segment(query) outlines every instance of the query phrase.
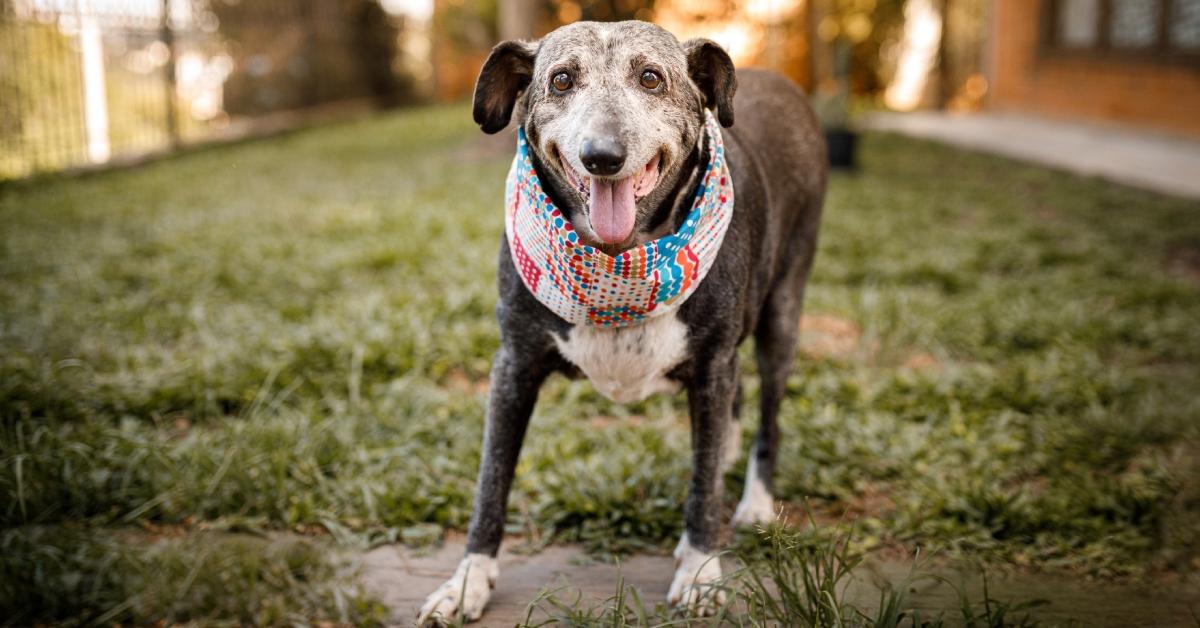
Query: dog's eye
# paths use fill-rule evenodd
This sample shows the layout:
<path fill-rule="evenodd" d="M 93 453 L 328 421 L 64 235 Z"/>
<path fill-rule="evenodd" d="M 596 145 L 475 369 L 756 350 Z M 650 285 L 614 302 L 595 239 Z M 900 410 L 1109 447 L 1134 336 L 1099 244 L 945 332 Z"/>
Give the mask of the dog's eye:
<path fill-rule="evenodd" d="M 659 87 L 662 82 L 660 75 L 656 72 L 652 70 L 645 70 L 640 77 L 640 85 L 647 89 L 653 90 Z"/>
<path fill-rule="evenodd" d="M 573 85 L 573 81 L 570 75 L 565 72 L 559 72 L 552 79 L 551 84 L 554 89 L 559 92 L 564 92 L 570 89 Z"/>

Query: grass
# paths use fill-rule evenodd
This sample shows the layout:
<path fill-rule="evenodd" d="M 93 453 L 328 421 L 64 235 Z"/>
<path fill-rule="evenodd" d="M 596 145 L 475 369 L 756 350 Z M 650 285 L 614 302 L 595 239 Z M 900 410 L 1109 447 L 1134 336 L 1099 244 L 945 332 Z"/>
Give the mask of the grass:
<path fill-rule="evenodd" d="M 499 201 L 509 157 L 479 140 L 463 108 L 417 110 L 174 158 L 134 170 L 0 186 L 0 514 L 0 523 L 15 542 L 52 547 L 57 534 L 87 539 L 137 526 L 258 531 L 325 529 L 344 546 L 429 537 L 429 526 L 465 528 L 477 462 L 489 359 L 496 346 L 494 270 L 502 223 Z M 1198 204 L 895 136 L 867 135 L 862 173 L 833 177 L 817 264 L 808 294 L 809 346 L 788 386 L 778 490 L 790 502 L 807 498 L 822 521 L 856 517 L 863 546 L 933 547 L 996 564 L 1114 576 L 1194 567 L 1200 540 L 1200 313 Z M 598 398 L 587 383 L 554 379 L 543 392 L 522 457 L 511 503 L 510 527 L 531 545 L 577 540 L 602 553 L 666 547 L 677 537 L 688 472 L 686 412 L 682 396 L 620 407 Z M 120 598 L 121 585 L 98 581 L 104 596 L 72 606 L 79 618 Z M 746 430 L 753 432 L 758 384 L 747 374 Z M 142 617 L 174 617 L 166 595 Z M 740 488 L 740 469 L 726 482 L 730 505 Z M 319 602 L 310 615 L 336 617 L 338 608 Z"/>
<path fill-rule="evenodd" d="M 0 533 L 0 613 L 6 626 L 53 622 L 57 625 L 174 624 L 190 622 L 203 625 L 219 622 L 235 625 L 301 625 L 328 622 L 359 626 L 383 625 L 387 610 L 354 587 L 343 584 L 339 567 L 329 560 L 330 544 L 318 541 L 204 534 L 175 539 L 107 530 L 28 528 Z"/>

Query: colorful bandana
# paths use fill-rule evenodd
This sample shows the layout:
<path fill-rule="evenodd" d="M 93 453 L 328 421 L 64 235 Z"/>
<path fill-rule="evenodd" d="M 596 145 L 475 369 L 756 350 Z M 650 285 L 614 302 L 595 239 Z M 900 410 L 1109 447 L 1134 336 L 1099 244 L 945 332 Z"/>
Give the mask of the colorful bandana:
<path fill-rule="evenodd" d="M 732 217 L 734 194 L 731 175 L 728 171 L 720 128 L 711 113 L 706 112 L 706 130 L 709 159 L 691 211 L 679 231 L 613 256 L 580 241 L 575 229 L 543 190 L 532 164 L 523 128 L 518 131 L 518 149 L 506 183 L 506 233 L 512 258 L 524 283 L 542 304 L 569 323 L 603 327 L 625 327 L 673 311 L 691 295 L 713 265 Z"/>

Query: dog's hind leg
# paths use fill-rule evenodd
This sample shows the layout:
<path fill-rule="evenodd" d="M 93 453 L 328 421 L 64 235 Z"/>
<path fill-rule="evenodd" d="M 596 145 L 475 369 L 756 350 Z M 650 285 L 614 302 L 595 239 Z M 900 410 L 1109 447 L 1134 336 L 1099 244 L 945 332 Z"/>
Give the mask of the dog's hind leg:
<path fill-rule="evenodd" d="M 786 384 L 794 363 L 799 339 L 799 321 L 803 297 L 806 269 L 798 264 L 774 290 L 766 302 L 755 331 L 755 344 L 757 363 L 761 379 L 761 424 L 748 460 L 743 495 L 735 511 L 732 522 L 734 526 L 751 526 L 769 523 L 776 515 L 773 493 L 773 481 L 777 459 L 780 435 L 777 418 L 781 403 L 786 391 Z"/>
<path fill-rule="evenodd" d="M 497 555 L 503 534 L 508 496 L 522 442 L 541 384 L 549 372 L 540 356 L 530 356 L 502 347 L 493 362 L 483 448 L 467 542 L 467 552 L 452 577 L 426 598 L 417 620 L 418 625 L 449 623 L 460 615 L 470 621 L 480 619 L 498 577 Z"/>

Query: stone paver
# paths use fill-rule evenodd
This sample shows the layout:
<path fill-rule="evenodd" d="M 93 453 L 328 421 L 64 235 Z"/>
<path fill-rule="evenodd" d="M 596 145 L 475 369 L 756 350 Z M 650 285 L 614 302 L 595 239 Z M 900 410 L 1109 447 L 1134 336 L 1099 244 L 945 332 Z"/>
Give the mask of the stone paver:
<path fill-rule="evenodd" d="M 570 546 L 553 546 L 531 555 L 515 554 L 503 548 L 500 555 L 500 579 L 494 590 L 485 615 L 477 626 L 511 626 L 525 619 L 527 606 L 545 586 L 560 584 L 562 575 L 567 577 L 572 587 L 578 589 L 594 601 L 600 601 L 615 594 L 619 576 L 623 576 L 626 583 L 637 588 L 649 606 L 665 599 L 673 569 L 673 559 L 668 556 L 637 555 L 624 559 L 619 566 L 590 560 L 579 548 Z M 380 547 L 366 554 L 363 560 L 364 584 L 390 608 L 397 625 L 412 625 L 425 596 L 452 574 L 465 549 L 462 540 L 452 540 L 435 551 L 415 551 L 399 546 Z"/>
<path fill-rule="evenodd" d="M 988 579 L 992 599 L 1013 603 L 1039 599 L 1049 599 L 1050 604 L 1033 610 L 1032 615 L 1050 625 L 1105 626 L 1196 626 L 1192 613 L 1200 614 L 1200 589 L 1179 584 L 1123 582 L 1117 583 L 1091 582 L 1085 578 L 1059 575 L 992 573 Z M 501 576 L 483 619 L 472 626 L 491 627 L 512 626 L 524 620 L 528 603 L 547 585 L 562 584 L 564 576 L 572 588 L 594 603 L 614 595 L 619 575 L 636 588 L 650 608 L 664 599 L 673 571 L 672 557 L 639 555 L 623 559 L 620 566 L 590 560 L 578 546 L 553 546 L 530 556 L 501 551 Z M 364 585 L 390 607 L 395 625 L 412 625 L 424 597 L 452 573 L 464 550 L 462 539 L 450 539 L 440 549 L 419 551 L 397 546 L 379 547 L 362 557 Z M 964 589 L 975 602 L 982 598 L 982 579 L 976 574 L 965 575 L 962 571 L 941 567 L 934 572 L 955 586 L 934 578 L 923 578 L 909 584 L 911 595 L 909 606 L 928 618 L 944 612 L 950 625 L 958 624 L 960 599 L 954 587 Z M 902 560 L 870 561 L 856 572 L 856 578 L 847 591 L 848 600 L 864 609 L 875 610 L 880 599 L 876 583 L 902 584 L 910 574 L 911 565 Z M 535 614 L 534 619 L 545 619 L 544 615 Z"/>
<path fill-rule="evenodd" d="M 974 150 L 994 153 L 1159 192 L 1189 198 L 1200 199 L 1200 141 L 1119 127 L 1004 113 L 950 114 L 935 112 L 875 113 L 866 118 L 865 125 L 869 128 L 934 140 Z"/>

